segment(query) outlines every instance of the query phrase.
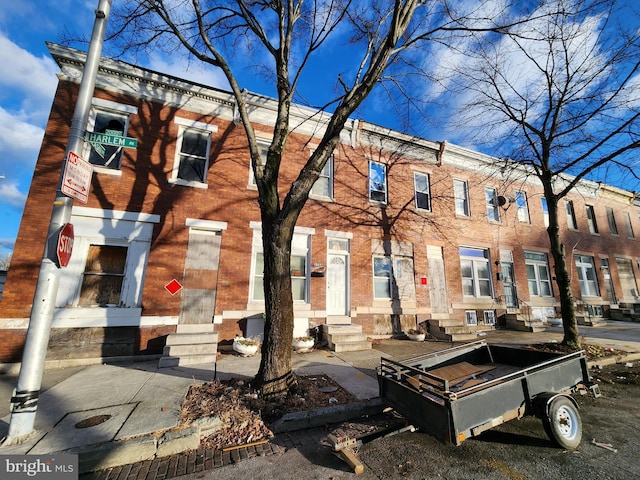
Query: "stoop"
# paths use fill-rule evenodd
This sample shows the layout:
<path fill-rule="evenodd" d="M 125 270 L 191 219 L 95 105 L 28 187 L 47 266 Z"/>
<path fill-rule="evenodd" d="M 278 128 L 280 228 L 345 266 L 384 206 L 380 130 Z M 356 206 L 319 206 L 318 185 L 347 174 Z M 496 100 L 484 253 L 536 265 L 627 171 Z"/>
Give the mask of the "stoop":
<path fill-rule="evenodd" d="M 323 325 L 323 336 L 327 339 L 329 348 L 335 352 L 358 351 L 372 349 L 372 343 L 368 340 L 366 335 L 362 331 L 362 325 L 346 324 L 331 324 L 327 325 Z"/>
<path fill-rule="evenodd" d="M 214 330 L 214 324 L 179 324 L 176 329 L 176 333 L 167 335 L 166 343 L 163 351 L 163 355 L 159 360 L 159 368 L 210 363 L 216 363 L 217 353 L 218 334 Z"/>

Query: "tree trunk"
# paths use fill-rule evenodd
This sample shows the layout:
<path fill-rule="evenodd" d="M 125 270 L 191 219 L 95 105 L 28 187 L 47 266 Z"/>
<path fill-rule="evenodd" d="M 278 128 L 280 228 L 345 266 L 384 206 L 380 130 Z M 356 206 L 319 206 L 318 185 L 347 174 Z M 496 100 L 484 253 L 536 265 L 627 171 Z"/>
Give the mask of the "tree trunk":
<path fill-rule="evenodd" d="M 293 380 L 293 375 L 291 369 L 291 361 L 293 333 L 293 322 L 294 318 L 290 267 L 291 244 L 294 227 L 284 228 L 280 225 L 270 225 L 263 223 L 264 280 L 265 306 L 265 316 L 263 348 L 259 370 L 255 378 L 256 385 L 266 397 L 280 396 L 286 394 Z"/>
<path fill-rule="evenodd" d="M 547 199 L 549 218 L 549 226 L 547 230 L 550 242 L 550 250 L 554 260 L 554 271 L 559 292 L 561 307 L 561 312 L 563 323 L 564 337 L 562 343 L 574 347 L 578 347 L 580 343 L 575 311 L 574 300 L 571 290 L 571 279 L 568 268 L 565 249 L 560 239 L 559 231 L 558 208 L 558 199 L 548 194 Z"/>

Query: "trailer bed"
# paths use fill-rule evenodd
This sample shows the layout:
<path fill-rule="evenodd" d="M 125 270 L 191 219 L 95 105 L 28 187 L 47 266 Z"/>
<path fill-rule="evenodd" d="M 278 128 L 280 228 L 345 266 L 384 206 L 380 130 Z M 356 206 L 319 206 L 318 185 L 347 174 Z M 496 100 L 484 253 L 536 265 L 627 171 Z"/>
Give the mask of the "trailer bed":
<path fill-rule="evenodd" d="M 444 441 L 458 445 L 467 438 L 477 435 L 487 429 L 509 420 L 533 413 L 535 399 L 542 394 L 573 392 L 591 382 L 585 356 L 583 351 L 566 355 L 502 345 L 488 345 L 483 340 L 399 362 L 382 358 L 378 374 L 380 397 L 389 405 L 417 426 Z"/>

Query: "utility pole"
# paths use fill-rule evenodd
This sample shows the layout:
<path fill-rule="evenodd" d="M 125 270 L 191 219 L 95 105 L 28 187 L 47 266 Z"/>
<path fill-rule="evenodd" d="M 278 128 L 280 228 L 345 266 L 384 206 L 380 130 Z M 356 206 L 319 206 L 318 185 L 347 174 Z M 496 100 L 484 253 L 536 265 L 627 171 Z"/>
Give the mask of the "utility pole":
<path fill-rule="evenodd" d="M 24 442 L 33 433 L 38 402 L 53 317 L 61 270 L 52 259 L 50 239 L 57 237 L 64 225 L 70 222 L 73 199 L 62 193 L 62 183 L 69 152 L 82 152 L 84 144 L 83 137 L 89 114 L 103 45 L 107 22 L 111 7 L 112 0 L 99 0 L 99 4 L 95 12 L 95 21 L 73 117 L 68 141 L 50 221 L 45 249 L 37 283 L 23 353 L 17 387 L 11 402 L 11 414 L 8 435 L 3 444 L 8 445 Z"/>

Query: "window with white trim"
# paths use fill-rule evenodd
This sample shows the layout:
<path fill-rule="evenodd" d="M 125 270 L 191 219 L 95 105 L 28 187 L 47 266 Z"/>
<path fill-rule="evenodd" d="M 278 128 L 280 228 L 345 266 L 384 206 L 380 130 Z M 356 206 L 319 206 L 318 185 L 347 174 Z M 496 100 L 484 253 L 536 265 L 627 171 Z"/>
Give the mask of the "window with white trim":
<path fill-rule="evenodd" d="M 584 296 L 600 296 L 599 291 L 594 262 L 594 258 L 590 256 L 581 255 L 575 254 L 575 262 L 578 274 L 578 279 L 580 287 L 581 293 Z"/>
<path fill-rule="evenodd" d="M 500 215 L 498 197 L 496 189 L 491 187 L 485 187 L 485 195 L 487 212 L 488 220 L 496 222 L 500 222 Z"/>
<path fill-rule="evenodd" d="M 573 202 L 572 200 L 565 200 L 564 205 L 565 203 L 565 210 L 567 225 L 568 229 L 576 230 L 578 229 Z"/>
<path fill-rule="evenodd" d="M 529 292 L 530 296 L 552 296 L 551 278 L 549 269 L 547 256 L 545 253 L 533 252 L 529 252 L 525 251 L 524 253 Z"/>
<path fill-rule="evenodd" d="M 114 322 L 140 322 L 136 316 L 142 303 L 142 293 L 154 224 L 160 221 L 158 216 L 139 213 L 97 209 L 82 207 L 73 207 L 71 221 L 74 226 L 74 252 L 59 285 L 56 298 L 56 322 L 63 321 L 79 322 L 104 321 L 107 309 L 113 316 Z M 127 310 L 127 314 L 116 313 L 120 310 Z"/>
<path fill-rule="evenodd" d="M 377 203 L 386 204 L 387 202 L 387 175 L 386 166 L 382 163 L 369 160 L 369 200 Z"/>
<path fill-rule="evenodd" d="M 331 155 L 327 161 L 320 175 L 312 187 L 310 194 L 318 197 L 331 198 L 333 197 L 333 155 Z"/>
<path fill-rule="evenodd" d="M 374 299 L 409 301 L 416 301 L 416 296 L 413 251 L 413 244 L 409 242 L 392 241 L 388 243 L 374 238 L 372 242 L 373 286 Z"/>
<path fill-rule="evenodd" d="M 460 247 L 460 256 L 462 284 L 463 295 L 469 297 L 492 297 L 492 282 L 489 261 L 489 249 L 483 249 L 464 247 Z"/>
<path fill-rule="evenodd" d="M 457 179 L 454 179 L 454 191 L 455 211 L 456 215 L 464 216 L 466 217 L 470 216 L 468 185 L 466 181 Z"/>
<path fill-rule="evenodd" d="M 430 178 L 428 174 L 420 172 L 414 172 L 414 188 L 415 208 L 424 211 L 431 211 Z"/>
<path fill-rule="evenodd" d="M 290 262 L 290 270 L 293 300 L 298 303 L 309 303 L 310 255 L 310 237 L 311 233 L 303 232 L 293 234 Z M 250 297 L 251 301 L 258 302 L 264 301 L 264 256 L 262 244 L 261 232 L 261 228 L 254 228 L 253 234 L 252 263 L 250 291 Z"/>
<path fill-rule="evenodd" d="M 211 141 L 211 133 L 217 131 L 217 126 L 182 118 L 176 117 L 174 121 L 179 127 L 173 168 L 171 181 L 178 184 L 194 186 L 206 186 L 207 180 L 207 174 L 209 166 L 209 157 Z"/>
<path fill-rule="evenodd" d="M 388 256 L 373 256 L 373 274 L 374 296 L 375 299 L 391 299 L 391 258 Z"/>
<path fill-rule="evenodd" d="M 101 99 L 93 98 L 86 129 L 89 132 L 100 133 L 111 136 L 117 136 L 126 137 L 128 132 L 129 118 L 131 114 L 137 114 L 137 107 L 118 103 Z M 97 171 L 109 172 L 107 171 L 119 172 L 121 167 L 121 163 L 123 152 L 123 146 L 110 145 L 99 143 L 93 143 L 85 142 L 84 158 L 88 160 L 94 166 L 98 167 Z"/>
<path fill-rule="evenodd" d="M 590 233 L 596 236 L 599 232 L 595 212 L 594 206 L 590 205 L 586 205 L 586 211 L 587 221 Z"/>
<path fill-rule="evenodd" d="M 528 207 L 527 197 L 526 192 L 522 191 L 515 191 L 515 201 L 517 208 L 517 217 L 519 222 L 524 223 L 530 223 L 530 217 Z"/>

